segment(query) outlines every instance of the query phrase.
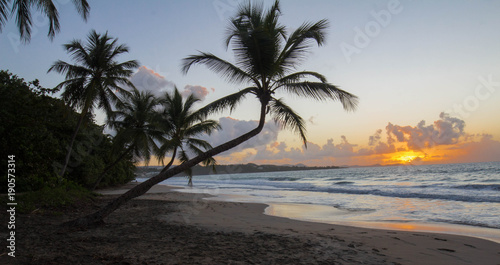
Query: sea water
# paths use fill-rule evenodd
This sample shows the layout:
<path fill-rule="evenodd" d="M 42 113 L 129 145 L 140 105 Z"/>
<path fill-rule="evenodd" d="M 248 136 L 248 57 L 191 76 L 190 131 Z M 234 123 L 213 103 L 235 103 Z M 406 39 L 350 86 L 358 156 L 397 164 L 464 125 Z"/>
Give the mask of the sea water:
<path fill-rule="evenodd" d="M 266 212 L 270 214 L 299 219 L 322 222 L 346 224 L 358 224 L 370 227 L 369 223 L 449 224 L 486 228 L 483 232 L 496 234 L 493 238 L 500 236 L 500 162 L 483 163 L 432 165 L 415 165 L 379 167 L 342 168 L 336 169 L 259 173 L 217 174 L 192 177 L 194 185 L 191 189 L 186 186 L 188 180 L 184 177 L 176 177 L 166 180 L 162 184 L 186 187 L 181 191 L 204 193 L 215 195 L 213 199 L 246 202 L 258 202 L 270 205 Z M 238 171 L 236 166 L 233 171 Z"/>

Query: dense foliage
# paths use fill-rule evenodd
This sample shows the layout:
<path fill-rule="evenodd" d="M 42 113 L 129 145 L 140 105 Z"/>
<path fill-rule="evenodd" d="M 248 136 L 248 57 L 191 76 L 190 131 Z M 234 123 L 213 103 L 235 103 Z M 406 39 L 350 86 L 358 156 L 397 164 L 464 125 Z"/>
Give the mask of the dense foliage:
<path fill-rule="evenodd" d="M 7 71 L 0 71 L 0 133 L 0 149 L 2 168 L 7 169 L 7 155 L 15 155 L 16 192 L 33 191 L 59 186 L 64 183 L 73 182 L 83 187 L 89 187 L 95 182 L 98 175 L 112 159 L 112 139 L 103 133 L 103 127 L 95 124 L 91 116 L 87 115 L 83 126 L 76 138 L 74 149 L 74 154 L 68 168 L 68 173 L 62 178 L 57 175 L 65 156 L 71 137 L 80 115 L 64 104 L 62 100 L 47 96 L 52 90 L 43 88 L 36 81 L 27 82 Z M 115 166 L 105 177 L 100 184 L 104 186 L 127 182 L 134 178 L 134 167 L 130 156 Z M 2 184 L 7 182 L 7 172 L 3 170 L 1 176 Z M 5 192 L 8 185 L 1 185 L 0 191 Z"/>

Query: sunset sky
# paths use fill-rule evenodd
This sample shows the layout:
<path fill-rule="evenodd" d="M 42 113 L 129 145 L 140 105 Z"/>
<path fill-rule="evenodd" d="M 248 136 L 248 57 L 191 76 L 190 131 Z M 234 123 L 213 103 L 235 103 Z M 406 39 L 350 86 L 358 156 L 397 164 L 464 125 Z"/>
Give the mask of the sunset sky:
<path fill-rule="evenodd" d="M 308 150 L 304 149 L 299 137 L 269 121 L 262 134 L 241 146 L 217 157 L 219 164 L 255 162 L 259 164 L 360 165 L 406 163 L 420 164 L 500 161 L 500 1 L 386 1 L 282 0 L 281 5 L 281 22 L 291 31 L 307 21 L 317 21 L 326 17 L 330 22 L 326 46 L 312 48 L 309 58 L 296 70 L 309 70 L 321 73 L 332 83 L 360 97 L 359 108 L 354 112 L 346 113 L 338 102 L 318 102 L 300 99 L 285 94 L 281 95 L 307 122 Z M 61 45 L 75 39 L 85 39 L 91 29 L 107 33 L 130 47 L 130 53 L 119 58 L 123 60 L 137 59 L 141 66 L 131 79 L 139 89 L 150 89 L 157 93 L 170 90 L 174 84 L 186 93 L 195 93 L 204 99 L 199 107 L 216 99 L 244 88 L 227 83 L 216 74 L 201 66 L 192 68 L 186 76 L 180 72 L 181 59 L 198 51 L 210 52 L 233 62 L 232 51 L 225 49 L 223 40 L 228 18 L 233 15 L 239 2 L 234 0 L 182 1 L 89 1 L 91 7 L 89 20 L 85 22 L 79 17 L 71 1 L 56 0 L 60 13 L 61 31 L 52 42 L 47 37 L 48 25 L 45 17 L 35 14 L 32 40 L 28 45 L 20 44 L 15 22 L 12 18 L 0 34 L 0 67 L 28 80 L 39 79 L 42 86 L 53 87 L 65 79 L 61 74 L 46 72 L 57 59 L 71 61 Z M 253 129 L 257 125 L 258 109 L 255 99 L 248 98 L 235 112 L 212 117 L 220 120 L 223 130 L 215 133 L 209 139 L 215 145 Z M 104 119 L 102 113 L 97 113 L 97 120 L 102 123 Z M 272 1 L 264 1 L 267 7 Z"/>

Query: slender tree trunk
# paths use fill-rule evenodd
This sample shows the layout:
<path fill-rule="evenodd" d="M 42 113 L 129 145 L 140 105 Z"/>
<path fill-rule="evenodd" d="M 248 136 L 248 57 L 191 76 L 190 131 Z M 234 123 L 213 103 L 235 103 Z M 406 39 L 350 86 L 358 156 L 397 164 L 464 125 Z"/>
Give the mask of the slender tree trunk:
<path fill-rule="evenodd" d="M 60 177 L 63 177 L 66 171 L 72 152 L 73 147 L 76 137 L 78 133 L 87 111 L 83 111 L 81 114 L 81 115 L 77 124 L 77 126 L 73 134 L 69 147 L 68 151 L 66 156 L 64 165 L 60 173 Z"/>
<path fill-rule="evenodd" d="M 259 134 L 262 130 L 265 123 L 266 109 L 269 99 L 261 100 L 260 120 L 257 127 L 251 131 L 243 135 L 209 150 L 202 154 L 190 160 L 185 162 L 180 165 L 163 172 L 134 187 L 96 212 L 64 224 L 65 226 L 74 227 L 89 227 L 98 225 L 103 223 L 103 219 L 129 200 L 142 195 L 147 192 L 150 188 L 156 184 L 188 169 L 209 158 L 235 147 L 242 143 Z"/>
<path fill-rule="evenodd" d="M 173 152 L 172 158 L 171 159 L 168 164 L 164 167 L 160 173 L 161 174 L 168 170 L 170 168 L 174 161 L 176 156 L 177 148 L 175 148 Z"/>
<path fill-rule="evenodd" d="M 97 180 L 93 186 L 91 190 L 95 190 L 97 186 L 98 186 L 105 175 L 105 174 L 119 162 L 131 151 L 134 146 L 132 145 L 126 149 L 114 162 L 107 166 L 99 176 Z"/>

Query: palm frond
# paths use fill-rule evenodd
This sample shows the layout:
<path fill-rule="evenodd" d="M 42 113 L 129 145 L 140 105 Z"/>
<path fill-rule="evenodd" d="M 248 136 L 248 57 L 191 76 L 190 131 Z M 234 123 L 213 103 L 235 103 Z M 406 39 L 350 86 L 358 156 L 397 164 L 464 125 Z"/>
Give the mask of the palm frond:
<path fill-rule="evenodd" d="M 217 121 L 213 120 L 204 120 L 191 126 L 185 129 L 184 135 L 190 137 L 199 135 L 204 134 L 211 134 L 214 130 L 218 130 L 222 128 L 221 127 Z"/>
<path fill-rule="evenodd" d="M 296 65 L 302 61 L 307 53 L 311 45 L 311 41 L 315 41 L 319 47 L 324 44 L 326 37 L 326 30 L 329 24 L 327 20 L 323 19 L 315 23 L 304 23 L 291 34 L 286 43 L 284 48 L 281 53 L 277 62 L 281 66 L 286 70 L 294 69 Z"/>
<path fill-rule="evenodd" d="M 230 82 L 235 83 L 239 83 L 255 81 L 255 79 L 243 70 L 232 64 L 210 53 L 204 53 L 202 52 L 198 55 L 192 55 L 187 57 L 183 59 L 182 67 L 182 71 L 185 75 L 193 65 L 198 64 L 202 64 L 207 66 L 211 70 L 219 74 L 224 78 Z"/>
<path fill-rule="evenodd" d="M 245 98 L 247 94 L 251 93 L 255 94 L 258 89 L 254 87 L 250 87 L 241 90 L 238 92 L 229 95 L 212 102 L 208 104 L 204 107 L 198 110 L 197 112 L 200 117 L 205 117 L 211 114 L 221 112 L 228 109 L 232 112 L 237 105 Z"/>
<path fill-rule="evenodd" d="M 193 138 L 188 138 L 186 141 L 186 143 L 190 148 L 194 150 L 194 147 L 199 148 L 203 148 L 204 150 L 208 150 L 212 148 L 212 145 L 207 141 L 201 139 Z"/>
<path fill-rule="evenodd" d="M 158 162 L 159 162 L 163 161 L 167 154 L 167 153 L 176 151 L 174 150 L 179 147 L 179 143 L 175 140 L 177 139 L 166 139 L 160 143 L 159 147 L 154 150 L 154 153 L 158 160 Z"/>
<path fill-rule="evenodd" d="M 182 163 L 189 161 L 189 157 L 187 153 L 184 149 L 181 148 L 181 149 L 178 156 L 178 160 Z"/>
<path fill-rule="evenodd" d="M 286 129 L 290 129 L 294 132 L 298 134 L 301 138 L 305 146 L 307 147 L 306 130 L 305 125 L 305 121 L 287 105 L 283 101 L 279 99 L 273 99 L 270 104 L 270 111 L 273 118 L 276 122 Z"/>
<path fill-rule="evenodd" d="M 325 99 L 339 100 L 342 104 L 345 110 L 349 111 L 353 111 L 356 109 L 358 102 L 358 98 L 354 95 L 339 88 L 331 84 L 327 83 L 315 82 L 310 82 L 307 81 L 303 82 L 294 82 L 283 84 L 278 88 L 283 89 L 288 92 L 302 97 L 307 97 L 312 98 L 316 100 L 327 100 Z"/>
<path fill-rule="evenodd" d="M 73 2 L 75 5 L 78 12 L 82 17 L 86 22 L 90 9 L 90 7 L 87 1 L 88 0 L 73 0 Z"/>
<path fill-rule="evenodd" d="M 212 157 L 209 157 L 209 158 L 203 161 L 202 162 L 203 165 L 207 167 L 210 166 L 212 167 L 212 171 L 215 172 L 216 172 L 216 167 L 215 167 L 217 164 L 216 159 Z M 192 145 L 188 145 L 189 149 L 196 155 L 200 155 L 206 152 L 196 146 L 191 144 Z M 207 150 L 213 147 L 207 143 L 210 147 L 203 149 Z"/>
<path fill-rule="evenodd" d="M 274 86 L 274 87 L 278 88 L 283 85 L 285 85 L 289 83 L 293 83 L 298 82 L 308 77 L 313 77 L 317 79 L 323 83 L 326 83 L 327 81 L 326 77 L 316 72 L 308 71 L 302 71 L 300 72 L 296 72 L 289 75 L 283 77 L 278 80 L 275 81 Z"/>
<path fill-rule="evenodd" d="M 236 17 L 231 20 L 231 27 L 228 31 L 228 36 L 226 40 L 226 44 L 232 43 L 232 49 L 236 58 L 238 67 L 252 76 L 265 76 L 275 71 L 275 62 L 278 57 L 281 44 L 284 34 L 284 28 L 278 24 L 279 10 L 279 4 L 276 2 L 266 15 L 264 14 L 262 4 L 257 4 L 253 5 L 250 3 L 241 7 Z"/>
<path fill-rule="evenodd" d="M 54 38 L 56 33 L 59 32 L 60 28 L 59 19 L 58 21 L 59 16 L 58 11 L 54 4 L 51 0 L 46 0 L 44 1 L 35 1 L 37 7 L 42 13 L 46 14 L 49 20 L 49 29 L 48 36 L 51 41 Z"/>
<path fill-rule="evenodd" d="M 8 16 L 8 0 L 0 0 L 0 32 L 2 32 L 3 25 L 7 22 Z"/>
<path fill-rule="evenodd" d="M 29 42 L 31 37 L 31 27 L 32 23 L 31 18 L 30 7 L 31 1 L 29 0 L 18 0 L 14 2 L 12 9 L 12 13 L 16 12 L 16 22 L 20 33 L 21 41 L 25 42 Z"/>

